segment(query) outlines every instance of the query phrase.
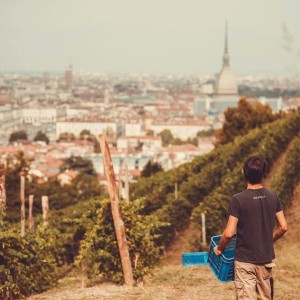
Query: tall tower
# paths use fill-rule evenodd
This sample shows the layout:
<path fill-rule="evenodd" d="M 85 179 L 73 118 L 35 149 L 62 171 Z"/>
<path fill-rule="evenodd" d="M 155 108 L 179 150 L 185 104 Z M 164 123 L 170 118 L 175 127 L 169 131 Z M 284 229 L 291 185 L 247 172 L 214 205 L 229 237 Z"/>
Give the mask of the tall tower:
<path fill-rule="evenodd" d="M 220 97 L 219 96 L 226 96 L 230 96 L 231 99 L 232 97 L 233 96 L 237 96 L 238 92 L 236 79 L 233 73 L 231 72 L 230 67 L 229 61 L 228 44 L 228 29 L 227 22 L 226 20 L 225 27 L 225 42 L 222 68 L 218 75 L 216 79 L 215 88 L 215 94 L 216 96 L 217 94 L 219 99 Z"/>
<path fill-rule="evenodd" d="M 228 27 L 227 22 L 226 20 L 225 27 L 225 43 L 223 59 L 223 68 L 224 66 L 229 67 L 229 61 L 228 44 Z"/>
<path fill-rule="evenodd" d="M 68 65 L 70 66 L 66 69 L 65 74 L 65 81 L 67 89 L 71 89 L 73 80 L 73 74 L 72 65 Z"/>

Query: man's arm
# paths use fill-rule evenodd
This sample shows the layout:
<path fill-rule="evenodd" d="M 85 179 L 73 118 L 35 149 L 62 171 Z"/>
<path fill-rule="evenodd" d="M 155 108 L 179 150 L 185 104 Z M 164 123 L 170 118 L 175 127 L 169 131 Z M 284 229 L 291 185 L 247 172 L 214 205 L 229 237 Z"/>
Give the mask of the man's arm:
<path fill-rule="evenodd" d="M 274 242 L 281 238 L 287 231 L 288 230 L 287 225 L 287 223 L 283 212 L 282 210 L 277 213 L 276 212 L 276 217 L 279 225 L 273 233 L 273 240 Z"/>
<path fill-rule="evenodd" d="M 214 248 L 214 250 L 215 254 L 220 255 L 221 255 L 225 248 L 228 243 L 229 243 L 236 231 L 238 220 L 239 219 L 235 217 L 230 215 L 227 223 L 226 228 L 222 235 L 219 245 Z"/>

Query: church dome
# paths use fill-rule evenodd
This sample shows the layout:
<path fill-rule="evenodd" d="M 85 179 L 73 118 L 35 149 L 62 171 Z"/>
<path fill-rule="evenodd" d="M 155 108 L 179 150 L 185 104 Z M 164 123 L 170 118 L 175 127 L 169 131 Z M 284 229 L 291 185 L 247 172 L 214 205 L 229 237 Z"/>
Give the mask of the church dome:
<path fill-rule="evenodd" d="M 217 77 L 217 79 L 215 85 L 215 93 L 220 95 L 237 95 L 238 91 L 237 84 L 235 76 L 231 71 L 228 65 L 223 66 L 220 72 Z"/>

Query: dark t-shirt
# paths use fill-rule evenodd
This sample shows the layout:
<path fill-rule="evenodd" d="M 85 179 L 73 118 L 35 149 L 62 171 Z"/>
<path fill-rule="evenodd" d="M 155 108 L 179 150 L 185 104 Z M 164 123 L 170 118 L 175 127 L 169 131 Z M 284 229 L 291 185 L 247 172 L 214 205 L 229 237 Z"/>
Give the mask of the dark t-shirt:
<path fill-rule="evenodd" d="M 233 196 L 229 205 L 228 214 L 238 218 L 236 247 L 235 254 L 235 260 L 257 264 L 261 264 L 271 262 L 275 257 L 273 243 L 273 230 L 276 223 L 276 213 L 282 210 L 282 207 L 276 193 L 265 188 L 261 188 L 257 189 L 247 189 Z"/>

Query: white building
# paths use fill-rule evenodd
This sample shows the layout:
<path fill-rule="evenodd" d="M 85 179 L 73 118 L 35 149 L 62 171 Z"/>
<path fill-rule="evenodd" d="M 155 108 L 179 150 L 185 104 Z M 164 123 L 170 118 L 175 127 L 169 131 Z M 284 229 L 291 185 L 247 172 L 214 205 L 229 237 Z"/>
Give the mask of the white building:
<path fill-rule="evenodd" d="M 154 121 L 151 126 L 151 131 L 152 129 L 155 135 L 156 135 L 163 131 L 164 129 L 170 130 L 174 138 L 178 138 L 184 140 L 188 138 L 192 138 L 196 137 L 197 133 L 200 131 L 205 131 L 211 129 L 212 125 L 209 123 L 205 121 L 189 120 L 190 121 L 181 122 L 177 121 L 159 122 Z"/>
<path fill-rule="evenodd" d="M 140 120 L 132 120 L 130 121 L 125 123 L 125 136 L 141 136 L 142 134 L 142 124 Z"/>
<path fill-rule="evenodd" d="M 64 121 L 60 121 L 56 123 L 56 137 L 59 138 L 60 134 L 65 132 L 72 133 L 78 137 L 83 130 L 87 130 L 98 138 L 99 134 L 104 133 L 107 135 L 109 141 L 115 140 L 121 131 L 121 127 L 120 123 L 114 120 L 106 120 L 95 117 L 87 116 L 82 116 L 84 117 L 72 118 L 68 119 Z"/>
<path fill-rule="evenodd" d="M 57 106 L 59 107 L 51 108 L 47 107 L 37 108 L 22 108 L 21 111 L 22 119 L 22 123 L 31 124 L 55 123 L 60 119 L 66 116 L 66 107 L 62 106 Z"/>
<path fill-rule="evenodd" d="M 156 149 L 160 149 L 162 146 L 162 141 L 160 136 L 124 136 L 117 139 L 117 148 L 120 149 L 124 149 L 135 148 L 139 146 L 141 144 L 143 148 L 151 149 L 155 150 Z"/>

